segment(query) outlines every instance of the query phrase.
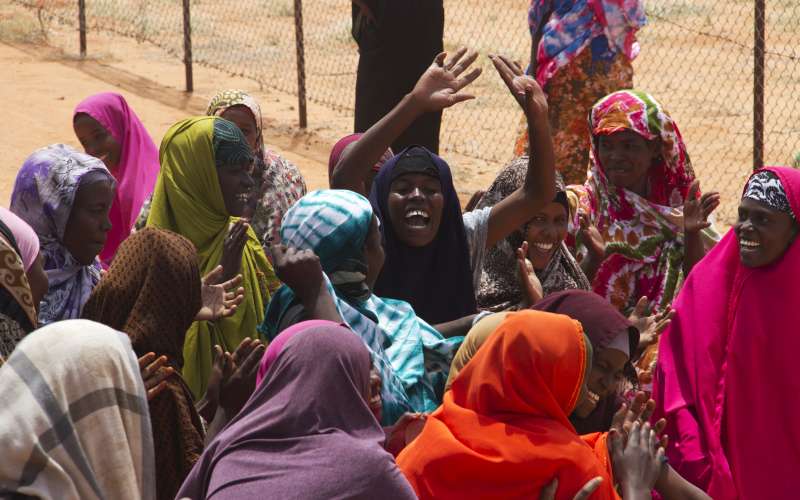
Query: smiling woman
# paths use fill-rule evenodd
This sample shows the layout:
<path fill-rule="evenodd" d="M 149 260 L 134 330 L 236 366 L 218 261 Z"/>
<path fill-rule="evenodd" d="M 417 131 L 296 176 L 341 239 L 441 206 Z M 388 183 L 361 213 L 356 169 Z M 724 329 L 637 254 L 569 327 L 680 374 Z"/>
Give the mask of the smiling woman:
<path fill-rule="evenodd" d="M 715 498 L 790 498 L 794 489 L 800 435 L 786 423 L 800 420 L 800 406 L 792 392 L 800 383 L 796 354 L 800 348 L 800 339 L 792 325 L 796 323 L 800 297 L 795 277 L 800 275 L 800 247 L 796 238 L 800 213 L 800 171 L 784 167 L 768 167 L 752 175 L 745 188 L 739 209 L 739 218 L 732 231 L 695 267 L 673 305 L 677 314 L 661 339 L 653 391 L 658 413 L 654 418 L 666 417 L 669 440 L 667 455 L 676 470 Z M 773 383 L 763 383 L 753 374 L 768 374 Z M 754 429 L 788 429 L 784 432 L 753 432 Z"/>
<path fill-rule="evenodd" d="M 100 264 L 97 256 L 104 247 L 111 225 L 109 214 L 114 197 L 115 180 L 100 160 L 78 152 L 68 146 L 57 144 L 36 151 L 26 161 L 18 173 L 13 190 L 10 209 L 32 227 L 39 237 L 44 268 L 49 281 L 49 290 L 40 304 L 39 321 L 42 325 L 60 320 L 79 317 L 83 306 L 100 277 Z"/>

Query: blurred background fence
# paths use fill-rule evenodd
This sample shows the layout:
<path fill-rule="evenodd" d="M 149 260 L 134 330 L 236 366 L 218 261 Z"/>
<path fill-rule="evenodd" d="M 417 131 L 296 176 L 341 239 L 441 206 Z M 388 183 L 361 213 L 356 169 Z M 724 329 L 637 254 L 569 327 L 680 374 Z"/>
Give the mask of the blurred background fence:
<path fill-rule="evenodd" d="M 725 203 L 718 216 L 724 222 L 732 222 L 739 190 L 754 165 L 800 163 L 800 68 L 800 2 L 793 0 L 652 0 L 645 3 L 648 23 L 638 34 L 642 52 L 634 62 L 635 86 L 654 94 L 674 116 L 686 140 L 692 160 L 705 188 L 723 191 Z M 88 31 L 103 30 L 157 45 L 178 60 L 185 60 L 183 5 L 189 3 L 191 16 L 191 51 L 193 62 L 252 79 L 261 86 L 307 97 L 310 106 L 326 106 L 352 116 L 358 53 L 351 35 L 350 1 L 336 0 L 242 0 L 235 2 L 203 0 L 11 0 L 37 10 L 41 23 L 57 22 L 78 28 L 80 5 L 85 5 L 85 26 Z M 485 57 L 479 60 L 486 73 L 474 84 L 473 92 L 479 97 L 475 102 L 445 112 L 441 140 L 444 152 L 456 152 L 496 168 L 510 160 L 521 113 Z M 505 53 L 527 65 L 530 53 L 530 37 L 527 25 L 528 0 L 445 0 L 445 47 L 449 50 L 465 45 L 482 53 Z M 304 55 L 304 78 L 298 78 L 298 54 Z M 758 4 L 763 14 L 763 30 L 759 29 Z M 297 39 L 297 26 L 302 26 L 303 40 Z"/>

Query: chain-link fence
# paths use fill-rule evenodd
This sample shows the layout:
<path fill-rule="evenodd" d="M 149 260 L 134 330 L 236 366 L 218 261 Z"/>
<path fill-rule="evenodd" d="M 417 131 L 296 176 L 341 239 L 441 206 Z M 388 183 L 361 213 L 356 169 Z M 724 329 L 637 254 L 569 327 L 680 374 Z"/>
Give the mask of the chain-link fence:
<path fill-rule="evenodd" d="M 724 222 L 732 222 L 738 192 L 754 163 L 754 136 L 763 126 L 763 159 L 765 164 L 790 164 L 800 149 L 800 17 L 800 3 L 795 0 L 771 0 L 765 5 L 764 90 L 754 83 L 756 36 L 756 4 L 765 0 L 660 0 L 646 3 L 648 23 L 638 34 L 642 52 L 634 62 L 635 86 L 654 94 L 674 116 L 684 135 L 696 169 L 706 189 L 722 190 L 725 203 L 718 216 Z M 305 64 L 305 89 L 310 106 L 327 106 L 341 113 L 352 114 L 358 53 L 351 35 L 351 2 L 340 0 L 305 0 L 300 11 L 301 0 L 243 0 L 235 3 L 210 0 L 191 0 L 191 37 L 194 62 L 253 79 L 262 86 L 292 93 L 298 93 L 296 15 L 302 11 Z M 443 150 L 469 156 L 496 168 L 510 159 L 522 114 L 485 57 L 478 60 L 485 73 L 472 88 L 478 99 L 445 112 L 441 140 Z M 482 54 L 503 53 L 527 64 L 531 52 L 526 0 L 445 0 L 445 49 L 467 46 Z M 179 59 L 184 55 L 182 2 L 178 0 L 86 0 L 87 30 L 103 30 L 153 43 Z M 77 2 L 61 0 L 15 0 L 67 24 L 78 25 Z M 763 124 L 759 107 L 754 105 L 763 94 Z"/>

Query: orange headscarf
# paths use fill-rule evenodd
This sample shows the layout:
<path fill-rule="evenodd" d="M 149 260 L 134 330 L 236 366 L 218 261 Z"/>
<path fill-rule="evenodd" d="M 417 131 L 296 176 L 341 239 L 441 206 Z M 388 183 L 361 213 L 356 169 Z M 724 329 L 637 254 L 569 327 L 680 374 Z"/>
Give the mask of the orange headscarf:
<path fill-rule="evenodd" d="M 580 324 L 566 316 L 529 310 L 510 314 L 462 371 L 444 397 L 443 405 L 429 417 L 422 433 L 398 456 L 397 463 L 421 499 L 538 498 L 541 489 L 557 477 L 560 482 L 556 499 L 570 499 L 590 479 L 601 475 L 604 480 L 592 499 L 616 499 L 605 435 L 578 436 L 567 417 L 577 404 L 586 369 L 587 357 L 585 341 Z"/>

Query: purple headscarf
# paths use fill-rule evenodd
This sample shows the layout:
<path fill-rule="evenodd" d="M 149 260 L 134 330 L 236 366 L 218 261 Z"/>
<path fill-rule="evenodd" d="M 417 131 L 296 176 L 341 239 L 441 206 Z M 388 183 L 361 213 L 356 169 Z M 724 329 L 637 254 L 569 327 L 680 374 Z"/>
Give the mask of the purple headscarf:
<path fill-rule="evenodd" d="M 453 184 L 450 168 L 443 159 L 423 147 L 413 146 L 404 150 L 384 164 L 373 183 L 370 199 L 374 211 L 380 222 L 386 256 L 385 264 L 373 290 L 375 295 L 402 300 L 410 303 L 418 316 L 433 325 L 461 318 L 475 313 L 477 309 L 469 251 L 459 199 Z M 441 222 L 436 238 L 425 247 L 411 247 L 400 241 L 395 234 L 388 210 L 388 199 L 392 181 L 406 173 L 419 173 L 423 162 L 429 163 L 424 173 L 435 176 L 439 179 L 444 200 Z M 402 161 L 408 157 L 415 166 L 405 169 Z"/>
<path fill-rule="evenodd" d="M 389 454 L 383 448 L 384 432 L 372 414 L 367 403 L 371 362 L 369 352 L 360 338 L 341 326 L 327 324 L 323 326 L 309 326 L 289 339 L 244 408 L 208 446 L 182 486 L 176 497 L 230 499 L 262 497 L 265 493 L 274 498 L 296 498 L 413 499 L 417 497 Z"/>
<path fill-rule="evenodd" d="M 256 383 L 256 387 L 260 386 L 266 374 L 281 352 L 288 341 L 297 334 L 309 328 L 315 327 L 332 326 L 336 326 L 337 323 L 326 320 L 311 320 L 298 323 L 284 330 L 270 342 L 261 360 L 257 374 Z"/>
<path fill-rule="evenodd" d="M 28 157 L 17 175 L 11 198 L 10 210 L 31 226 L 39 238 L 44 267 L 49 281 L 49 290 L 41 302 L 39 312 L 39 324 L 43 325 L 64 319 L 79 318 L 82 308 L 100 277 L 100 264 L 97 258 L 92 265 L 84 266 L 77 262 L 62 242 L 77 191 L 81 184 L 100 181 L 116 182 L 101 160 L 79 152 L 67 145 L 56 144 L 38 150 Z"/>

